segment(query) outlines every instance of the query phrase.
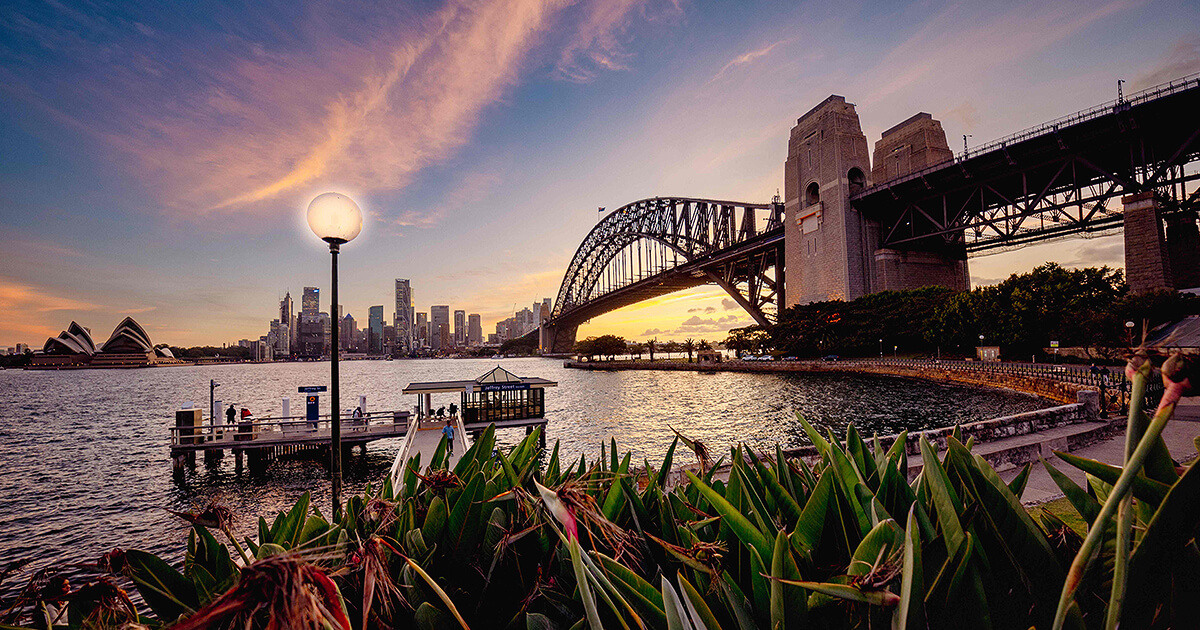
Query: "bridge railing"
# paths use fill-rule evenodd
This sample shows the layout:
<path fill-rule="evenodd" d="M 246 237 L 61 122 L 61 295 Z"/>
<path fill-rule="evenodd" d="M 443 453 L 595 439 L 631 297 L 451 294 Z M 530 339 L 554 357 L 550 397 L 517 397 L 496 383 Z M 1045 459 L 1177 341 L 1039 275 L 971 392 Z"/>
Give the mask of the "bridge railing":
<path fill-rule="evenodd" d="M 1200 88 L 1200 73 L 1196 73 L 1140 91 L 1123 99 L 1116 99 L 1043 123 L 1025 129 L 1006 136 L 965 150 L 949 159 L 898 178 L 879 183 L 863 191 L 860 195 L 865 195 L 874 189 L 893 185 L 921 177 L 931 172 L 944 168 L 949 164 L 964 162 L 972 156 L 978 156 L 1053 131 L 1112 113 L 1120 107 L 1134 106 L 1189 89 Z"/>

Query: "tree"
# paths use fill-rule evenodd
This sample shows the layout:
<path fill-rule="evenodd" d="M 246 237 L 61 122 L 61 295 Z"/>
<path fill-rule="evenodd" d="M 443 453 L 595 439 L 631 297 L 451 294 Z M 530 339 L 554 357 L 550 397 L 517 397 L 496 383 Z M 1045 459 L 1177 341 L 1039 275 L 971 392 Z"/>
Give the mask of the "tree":
<path fill-rule="evenodd" d="M 654 361 L 654 353 L 656 349 L 657 345 L 657 339 L 656 338 L 649 340 L 646 344 L 649 354 L 649 361 L 652 362 Z"/>
<path fill-rule="evenodd" d="M 693 362 L 693 352 L 696 348 L 696 344 L 695 340 L 691 338 L 687 338 L 683 343 L 683 347 L 688 355 L 688 362 L 691 363 Z"/>

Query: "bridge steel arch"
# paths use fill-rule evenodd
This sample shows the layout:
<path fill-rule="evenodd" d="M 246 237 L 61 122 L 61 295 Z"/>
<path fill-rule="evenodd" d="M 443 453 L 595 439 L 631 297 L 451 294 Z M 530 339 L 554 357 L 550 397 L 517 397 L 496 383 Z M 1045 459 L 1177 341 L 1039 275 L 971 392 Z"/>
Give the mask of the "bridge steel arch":
<path fill-rule="evenodd" d="M 541 345 L 546 352 L 567 353 L 573 348 L 577 326 L 590 318 L 653 297 L 704 284 L 720 286 L 760 324 L 768 324 L 774 317 L 773 307 L 783 302 L 783 205 L 777 202 L 765 204 L 677 197 L 657 197 L 636 201 L 611 212 L 593 228 L 576 252 L 566 272 L 549 320 L 543 327 Z"/>

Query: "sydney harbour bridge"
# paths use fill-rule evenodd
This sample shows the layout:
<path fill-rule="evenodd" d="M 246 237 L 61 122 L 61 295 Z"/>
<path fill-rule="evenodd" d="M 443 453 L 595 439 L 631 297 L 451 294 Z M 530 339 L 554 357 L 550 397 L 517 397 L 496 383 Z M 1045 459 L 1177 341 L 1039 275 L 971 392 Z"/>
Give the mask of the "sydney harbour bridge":
<path fill-rule="evenodd" d="M 938 285 L 956 289 L 969 289 L 968 256 L 1052 239 L 1124 232 L 1127 280 L 1133 292 L 1200 287 L 1200 184 L 1200 77 L 1199 73 L 1063 117 L 954 155 L 939 122 L 922 112 L 885 131 L 870 156 L 854 105 L 833 95 L 799 118 L 790 136 L 782 199 L 759 203 L 673 197 L 638 200 L 608 213 L 587 235 L 568 266 L 551 315 L 540 331 L 543 352 L 571 352 L 578 326 L 591 318 L 638 302 L 707 283 L 721 287 L 759 324 L 772 323 L 780 307 L 832 299 L 851 300 L 873 292 Z"/>

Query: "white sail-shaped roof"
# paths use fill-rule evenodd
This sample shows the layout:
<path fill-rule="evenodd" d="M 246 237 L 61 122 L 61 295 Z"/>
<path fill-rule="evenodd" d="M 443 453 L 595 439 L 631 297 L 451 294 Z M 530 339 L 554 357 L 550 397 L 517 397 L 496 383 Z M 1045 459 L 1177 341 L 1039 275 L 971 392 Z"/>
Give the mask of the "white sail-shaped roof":
<path fill-rule="evenodd" d="M 130 353 L 153 352 L 153 345 L 144 329 L 134 320 L 130 317 L 126 317 L 117 327 L 100 350 L 106 353 Z"/>
<path fill-rule="evenodd" d="M 474 380 L 478 383 L 516 383 L 523 382 L 521 378 L 515 375 L 499 366 Z"/>
<path fill-rule="evenodd" d="M 94 343 L 86 329 L 72 321 L 67 330 L 60 333 L 58 337 L 48 338 L 43 348 L 43 352 L 50 354 L 79 354 L 94 355 L 97 351 Z"/>

